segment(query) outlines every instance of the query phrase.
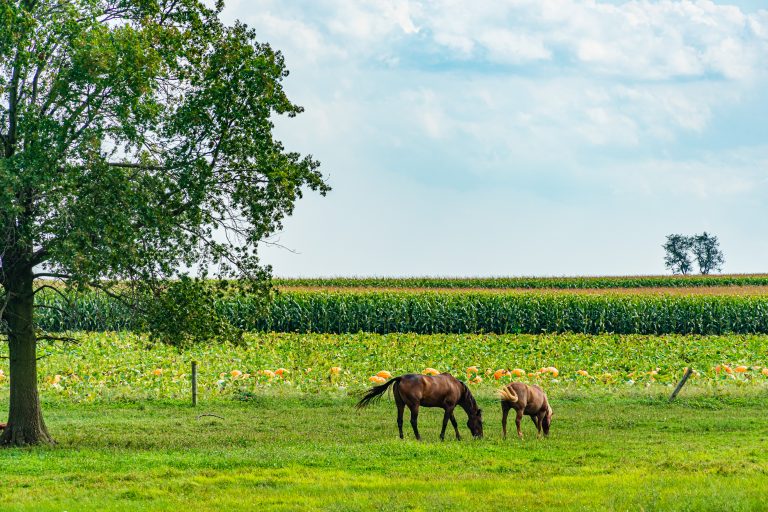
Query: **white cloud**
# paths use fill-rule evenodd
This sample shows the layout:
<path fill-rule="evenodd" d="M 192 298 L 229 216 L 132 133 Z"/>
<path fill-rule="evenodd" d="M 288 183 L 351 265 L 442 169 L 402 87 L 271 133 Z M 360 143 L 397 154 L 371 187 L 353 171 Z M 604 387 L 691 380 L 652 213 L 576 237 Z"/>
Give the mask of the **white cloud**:
<path fill-rule="evenodd" d="M 717 4 L 709 0 L 630 1 L 622 4 L 611 4 L 589 0 L 510 0 L 503 2 L 488 0 L 470 3 L 457 0 L 328 0 L 299 7 L 286 7 L 273 0 L 234 4 L 233 12 L 246 13 L 246 18 L 270 37 L 288 41 L 289 46 L 333 59 L 338 57 L 341 48 L 352 58 L 367 60 L 376 55 L 392 53 L 394 43 L 406 41 L 402 50 L 427 49 L 430 44 L 441 50 L 443 60 L 472 61 L 515 65 L 556 60 L 558 67 L 626 79 L 665 80 L 716 75 L 732 80 L 750 79 L 768 64 L 768 11 L 745 14 L 737 7 Z"/>
<path fill-rule="evenodd" d="M 546 48 L 541 39 L 524 34 L 514 33 L 507 30 L 494 29 L 486 32 L 478 36 L 478 40 L 488 52 L 488 56 L 491 60 L 515 64 L 530 61 L 550 59 L 552 55 L 550 50 Z"/>
<path fill-rule="evenodd" d="M 768 189 L 768 146 L 746 150 L 735 150 L 719 154 L 705 154 L 699 158 L 683 160 L 669 160 L 651 159 L 625 163 L 621 169 L 622 177 L 610 172 L 603 179 L 607 180 L 616 194 L 635 197 L 639 194 L 660 197 L 687 197 L 702 201 L 711 201 L 723 198 L 742 197 L 752 195 L 762 196 Z"/>

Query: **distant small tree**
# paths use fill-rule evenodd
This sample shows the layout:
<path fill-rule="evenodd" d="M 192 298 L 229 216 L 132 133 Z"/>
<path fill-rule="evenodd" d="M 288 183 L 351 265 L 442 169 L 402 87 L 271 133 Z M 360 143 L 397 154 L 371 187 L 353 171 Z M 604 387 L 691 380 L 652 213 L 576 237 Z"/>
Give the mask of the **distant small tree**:
<path fill-rule="evenodd" d="M 667 236 L 666 243 L 662 246 L 665 251 L 665 266 L 675 274 L 681 274 L 685 275 L 691 272 L 693 265 L 690 253 L 693 241 L 693 237 L 689 237 L 681 234 L 672 234 Z"/>
<path fill-rule="evenodd" d="M 724 253 L 720 250 L 718 238 L 705 232 L 701 234 L 690 237 L 691 245 L 691 249 L 699 267 L 701 274 L 708 274 L 713 271 L 720 271 L 724 262 Z"/>

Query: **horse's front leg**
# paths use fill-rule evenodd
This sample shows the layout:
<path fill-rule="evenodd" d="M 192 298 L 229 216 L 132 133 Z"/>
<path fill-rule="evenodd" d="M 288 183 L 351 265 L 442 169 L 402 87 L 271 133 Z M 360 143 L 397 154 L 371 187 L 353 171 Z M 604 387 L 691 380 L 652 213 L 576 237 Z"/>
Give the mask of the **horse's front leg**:
<path fill-rule="evenodd" d="M 460 442 L 461 438 L 459 431 L 457 421 L 452 411 L 450 416 L 450 420 L 452 424 L 455 431 L 456 437 L 456 439 Z"/>
<path fill-rule="evenodd" d="M 444 415 L 440 437 L 441 440 L 444 440 L 445 433 L 449 419 L 452 417 L 455 406 L 451 407 L 452 406 L 446 406 L 444 410 Z"/>
<path fill-rule="evenodd" d="M 420 441 L 421 439 L 418 429 L 418 420 L 419 404 L 417 403 L 413 405 L 409 405 L 410 413 L 410 422 L 412 426 L 416 440 Z"/>
<path fill-rule="evenodd" d="M 538 415 L 531 416 L 531 417 L 536 427 L 537 431 L 537 437 L 540 437 L 542 433 L 541 421 L 541 417 Z"/>
<path fill-rule="evenodd" d="M 516 418 L 515 423 L 516 421 L 516 425 L 518 436 L 521 440 L 523 438 L 523 434 L 521 428 L 521 422 L 523 415 L 523 411 L 521 410 L 517 410 Z"/>
<path fill-rule="evenodd" d="M 507 435 L 507 424 L 508 414 L 511 407 L 505 402 L 503 402 L 502 405 L 502 423 L 503 435 L 503 439 L 506 439 Z"/>

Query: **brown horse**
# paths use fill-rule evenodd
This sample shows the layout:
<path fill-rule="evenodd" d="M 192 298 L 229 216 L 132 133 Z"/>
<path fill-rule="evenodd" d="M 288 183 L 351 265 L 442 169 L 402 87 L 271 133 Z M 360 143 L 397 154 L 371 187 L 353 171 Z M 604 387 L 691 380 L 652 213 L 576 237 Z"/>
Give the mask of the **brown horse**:
<path fill-rule="evenodd" d="M 450 419 L 454 428 L 457 440 L 461 439 L 453 411 L 457 405 L 464 409 L 468 416 L 467 426 L 474 437 L 481 438 L 483 434 L 482 419 L 482 410 L 478 408 L 477 403 L 466 385 L 448 373 L 443 373 L 436 376 L 428 376 L 416 374 L 408 374 L 396 377 L 381 385 L 373 387 L 365 394 L 356 407 L 362 408 L 381 397 L 389 387 L 393 385 L 393 392 L 398 412 L 397 420 L 400 438 L 403 439 L 403 419 L 404 409 L 407 404 L 410 411 L 410 422 L 417 440 L 421 440 L 418 428 L 418 415 L 420 406 L 429 407 L 439 407 L 445 409 L 440 440 L 444 439 L 447 424 Z"/>
<path fill-rule="evenodd" d="M 514 382 L 499 390 L 499 395 L 501 399 L 503 436 L 506 440 L 507 428 L 507 419 L 510 408 L 516 410 L 516 424 L 518 436 L 522 438 L 521 422 L 523 415 L 531 416 L 540 436 L 543 430 L 544 436 L 548 436 L 550 428 L 553 412 L 546 395 L 539 386 L 526 384 L 521 382 Z"/>

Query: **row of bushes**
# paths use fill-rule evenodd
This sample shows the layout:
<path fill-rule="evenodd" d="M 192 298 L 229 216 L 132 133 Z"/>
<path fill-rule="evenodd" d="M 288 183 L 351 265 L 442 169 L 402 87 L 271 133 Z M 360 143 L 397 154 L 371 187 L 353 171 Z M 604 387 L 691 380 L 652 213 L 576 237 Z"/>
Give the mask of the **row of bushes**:
<path fill-rule="evenodd" d="M 685 276 L 630 276 L 608 277 L 500 277 L 478 278 L 312 278 L 278 279 L 274 281 L 277 286 L 290 287 L 321 287 L 404 288 L 536 288 L 581 289 L 659 287 L 679 288 L 684 287 L 735 286 L 768 286 L 768 275 L 707 275 Z"/>
<path fill-rule="evenodd" d="M 428 334 L 441 333 L 546 333 L 569 332 L 595 334 L 601 333 L 672 334 L 768 333 L 768 297 L 731 296 L 564 295 L 461 293 L 456 294 L 383 292 L 349 293 L 307 292 L 282 292 L 277 295 L 265 314 L 258 301 L 245 296 L 228 297 L 215 303 L 219 312 L 241 329 L 254 331 L 339 333 L 368 332 L 376 333 L 407 332 Z M 43 299 L 58 307 L 40 309 L 38 320 L 41 327 L 51 331 L 74 330 L 135 330 L 140 328 L 127 308 L 104 295 L 88 294 L 75 299 L 65 308 L 56 294 Z"/>

